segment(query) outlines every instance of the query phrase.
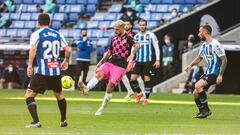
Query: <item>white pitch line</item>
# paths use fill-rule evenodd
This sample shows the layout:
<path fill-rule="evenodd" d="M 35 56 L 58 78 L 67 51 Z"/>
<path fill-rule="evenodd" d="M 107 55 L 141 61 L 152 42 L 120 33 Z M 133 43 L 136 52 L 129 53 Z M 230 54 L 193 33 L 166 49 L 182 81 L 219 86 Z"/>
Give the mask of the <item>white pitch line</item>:
<path fill-rule="evenodd" d="M 192 101 L 182 101 L 166 100 L 149 100 L 150 103 L 157 104 L 178 104 L 191 105 L 196 104 Z M 67 101 L 81 101 L 98 102 L 102 102 L 102 98 L 66 98 Z M 240 106 L 240 102 L 235 102 L 237 103 L 231 102 L 209 102 L 210 105 L 217 105 L 234 106 Z M 0 100 L 24 100 L 24 98 L 22 97 L 0 97 Z M 35 99 L 45 101 L 54 101 L 57 99 L 53 97 L 38 97 Z M 111 102 L 120 103 L 128 103 L 133 102 L 133 100 L 129 101 L 127 101 L 124 99 L 112 99 Z"/>

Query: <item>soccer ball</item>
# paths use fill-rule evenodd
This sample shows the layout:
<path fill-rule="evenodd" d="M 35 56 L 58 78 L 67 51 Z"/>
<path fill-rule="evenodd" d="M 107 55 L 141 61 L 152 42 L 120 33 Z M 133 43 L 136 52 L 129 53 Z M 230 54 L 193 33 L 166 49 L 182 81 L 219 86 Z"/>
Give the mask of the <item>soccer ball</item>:
<path fill-rule="evenodd" d="M 67 89 L 71 88 L 74 82 L 72 78 L 69 76 L 64 76 L 61 78 L 62 88 Z"/>

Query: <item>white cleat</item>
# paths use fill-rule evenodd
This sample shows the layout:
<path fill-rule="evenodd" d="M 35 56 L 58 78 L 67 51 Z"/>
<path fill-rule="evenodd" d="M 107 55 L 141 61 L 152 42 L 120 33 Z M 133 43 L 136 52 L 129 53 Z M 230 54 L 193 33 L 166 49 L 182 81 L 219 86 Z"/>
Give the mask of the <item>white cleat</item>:
<path fill-rule="evenodd" d="M 25 127 L 27 128 L 41 128 L 42 126 L 40 122 L 34 123 L 36 122 L 34 122 L 30 123 L 30 124 Z"/>
<path fill-rule="evenodd" d="M 95 114 L 95 116 L 101 116 L 103 114 L 103 110 L 101 109 L 99 109 Z"/>
<path fill-rule="evenodd" d="M 124 98 L 124 99 L 129 100 L 131 100 L 132 96 L 133 98 L 134 92 L 129 92 Z"/>

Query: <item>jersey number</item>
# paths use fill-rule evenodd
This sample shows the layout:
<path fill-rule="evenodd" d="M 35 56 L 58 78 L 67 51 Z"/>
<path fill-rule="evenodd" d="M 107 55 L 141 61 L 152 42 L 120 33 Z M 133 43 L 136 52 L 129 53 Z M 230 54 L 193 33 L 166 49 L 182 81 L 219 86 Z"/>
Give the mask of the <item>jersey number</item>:
<path fill-rule="evenodd" d="M 52 42 L 48 41 L 44 41 L 43 44 L 43 48 L 47 48 L 46 49 L 43 53 L 43 58 L 46 59 L 58 58 L 60 54 L 60 42 L 56 40 Z"/>

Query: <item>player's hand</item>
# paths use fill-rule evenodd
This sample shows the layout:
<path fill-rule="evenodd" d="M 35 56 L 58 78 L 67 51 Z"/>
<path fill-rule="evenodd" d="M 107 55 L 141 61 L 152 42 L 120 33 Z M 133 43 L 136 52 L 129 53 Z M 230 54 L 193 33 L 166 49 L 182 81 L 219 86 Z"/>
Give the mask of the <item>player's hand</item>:
<path fill-rule="evenodd" d="M 184 69 L 184 71 L 188 72 L 188 71 L 192 69 L 191 63 L 190 65 L 186 66 Z"/>
<path fill-rule="evenodd" d="M 67 61 L 64 60 L 62 64 L 62 68 L 63 70 L 67 70 L 68 69 L 68 65 L 69 65 Z"/>
<path fill-rule="evenodd" d="M 131 62 L 133 60 L 134 56 L 134 54 L 132 54 L 127 58 L 127 62 Z"/>
<path fill-rule="evenodd" d="M 218 75 L 216 82 L 217 85 L 221 84 L 223 80 L 222 75 Z"/>
<path fill-rule="evenodd" d="M 154 64 L 153 66 L 156 68 L 159 68 L 160 66 L 160 61 L 158 59 Z"/>
<path fill-rule="evenodd" d="M 129 61 L 126 69 L 126 73 L 131 71 L 134 65 L 134 61 L 131 61 L 130 63 Z"/>
<path fill-rule="evenodd" d="M 28 66 L 27 69 L 27 76 L 30 77 L 32 76 L 33 72 L 33 67 L 32 66 Z"/>

